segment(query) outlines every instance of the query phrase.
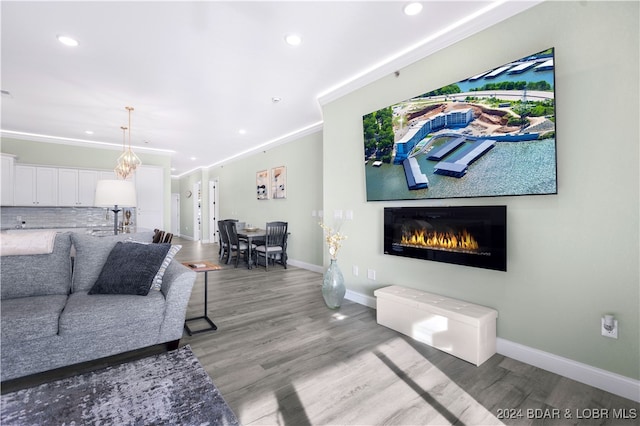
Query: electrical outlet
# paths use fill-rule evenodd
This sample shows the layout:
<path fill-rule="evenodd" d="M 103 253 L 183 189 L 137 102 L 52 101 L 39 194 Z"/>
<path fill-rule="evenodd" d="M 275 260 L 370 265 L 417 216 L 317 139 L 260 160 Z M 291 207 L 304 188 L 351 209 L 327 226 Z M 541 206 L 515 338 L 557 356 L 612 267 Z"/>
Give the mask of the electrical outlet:
<path fill-rule="evenodd" d="M 359 272 L 359 269 L 357 265 L 353 265 L 352 269 L 352 273 L 354 276 L 358 276 Z"/>
<path fill-rule="evenodd" d="M 368 269 L 367 271 L 367 275 L 368 279 L 376 281 L 376 271 L 372 269 Z"/>
<path fill-rule="evenodd" d="M 601 319 L 601 332 L 602 336 L 603 336 L 616 339 L 618 338 L 618 320 L 613 320 L 613 327 L 611 330 L 607 330 L 605 326 L 605 321 L 604 317 L 602 318 Z"/>

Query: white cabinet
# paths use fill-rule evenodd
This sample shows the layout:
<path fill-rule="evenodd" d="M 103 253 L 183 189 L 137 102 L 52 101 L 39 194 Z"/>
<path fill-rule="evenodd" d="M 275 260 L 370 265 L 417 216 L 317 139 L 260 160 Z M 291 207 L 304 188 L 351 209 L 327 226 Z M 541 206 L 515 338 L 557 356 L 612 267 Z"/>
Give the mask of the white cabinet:
<path fill-rule="evenodd" d="M 15 165 L 14 205 L 19 206 L 56 206 L 58 201 L 58 168 L 31 166 Z"/>
<path fill-rule="evenodd" d="M 117 179 L 117 176 L 116 176 L 114 171 L 98 171 L 98 180 L 113 180 Z"/>
<path fill-rule="evenodd" d="M 91 170 L 71 169 L 64 169 L 62 168 L 58 170 L 58 205 L 63 206 L 76 206 L 89 207 L 94 205 L 95 190 L 98 177 L 98 171 Z"/>
<path fill-rule="evenodd" d="M 1 165 L 0 169 L 1 173 L 1 198 L 0 205 L 5 206 L 12 206 L 14 203 L 14 172 L 15 158 L 11 155 L 0 155 Z"/>
<path fill-rule="evenodd" d="M 164 228 L 164 171 L 162 167 L 156 166 L 139 166 L 135 172 L 135 182 L 137 198 L 136 215 L 136 225 L 138 229 L 146 229 L 150 230 Z"/>

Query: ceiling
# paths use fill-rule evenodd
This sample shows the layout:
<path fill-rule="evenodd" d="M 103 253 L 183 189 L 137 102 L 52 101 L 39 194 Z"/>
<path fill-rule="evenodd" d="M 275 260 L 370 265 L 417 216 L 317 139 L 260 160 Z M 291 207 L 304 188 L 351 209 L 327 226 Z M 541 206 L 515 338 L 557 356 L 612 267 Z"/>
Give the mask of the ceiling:
<path fill-rule="evenodd" d="M 537 1 L 424 1 L 422 13 L 409 17 L 402 12 L 407 1 L 273 1 L 76 2 L 1 2 L 1 127 L 3 136 L 50 142 L 114 147 L 114 165 L 124 137 L 120 127 L 129 123 L 125 106 L 133 106 L 131 140 L 134 151 L 171 154 L 172 176 L 180 176 L 199 167 L 207 167 L 317 131 L 322 127 L 321 105 L 395 71 L 423 57 L 541 2 Z M 303 42 L 296 47 L 285 44 L 285 34 L 298 33 Z M 56 36 L 65 34 L 78 40 L 78 47 L 63 46 Z"/>

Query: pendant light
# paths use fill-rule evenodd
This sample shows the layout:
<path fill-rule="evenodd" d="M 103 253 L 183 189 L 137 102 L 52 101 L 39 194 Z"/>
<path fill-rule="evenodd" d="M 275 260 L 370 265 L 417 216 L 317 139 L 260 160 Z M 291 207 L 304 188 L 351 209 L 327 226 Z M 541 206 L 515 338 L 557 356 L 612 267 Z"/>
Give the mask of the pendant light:
<path fill-rule="evenodd" d="M 116 168 L 113 170 L 118 178 L 125 180 L 129 175 L 132 171 L 128 165 L 125 161 L 125 159 L 127 152 L 125 143 L 126 131 L 128 127 L 124 126 L 119 127 L 123 130 L 123 149 L 122 153 L 118 159 Z"/>
<path fill-rule="evenodd" d="M 128 135 L 129 143 L 128 150 L 125 150 L 118 160 L 118 164 L 116 168 L 116 172 L 118 176 L 124 179 L 133 173 L 142 163 L 138 156 L 132 151 L 131 144 L 131 112 L 135 109 L 128 106 L 124 108 L 128 111 L 129 121 L 129 127 L 122 127 L 124 133 L 128 128 Z M 124 140 L 123 143 L 124 146 Z"/>

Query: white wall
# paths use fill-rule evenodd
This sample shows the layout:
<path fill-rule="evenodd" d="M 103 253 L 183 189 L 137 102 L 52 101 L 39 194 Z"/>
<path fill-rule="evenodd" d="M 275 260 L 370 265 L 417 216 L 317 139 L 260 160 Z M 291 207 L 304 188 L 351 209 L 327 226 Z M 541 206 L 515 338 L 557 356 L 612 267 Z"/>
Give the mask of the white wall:
<path fill-rule="evenodd" d="M 371 296 L 376 288 L 391 284 L 413 287 L 493 307 L 499 311 L 498 337 L 636 379 L 640 378 L 639 273 L 639 53 L 639 2 L 589 2 L 546 2 L 535 7 L 401 70 L 399 78 L 391 75 L 323 106 L 324 121 L 323 162 L 324 210 L 329 216 L 334 209 L 353 210 L 355 220 L 342 226 L 348 236 L 339 257 L 349 290 Z M 556 47 L 556 78 L 558 174 L 558 195 L 366 203 L 363 161 L 362 115 L 547 47 Z M 505 203 L 508 207 L 508 273 L 384 255 L 382 247 L 383 206 L 446 205 L 480 205 Z M 620 335 L 617 341 L 600 336 L 600 316 L 612 312 L 620 321 Z M 368 267 L 377 270 L 376 282 L 365 278 Z M 352 276 L 352 265 L 359 265 L 360 275 Z"/>

